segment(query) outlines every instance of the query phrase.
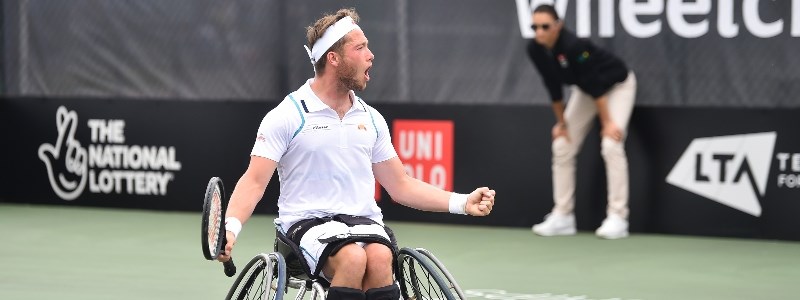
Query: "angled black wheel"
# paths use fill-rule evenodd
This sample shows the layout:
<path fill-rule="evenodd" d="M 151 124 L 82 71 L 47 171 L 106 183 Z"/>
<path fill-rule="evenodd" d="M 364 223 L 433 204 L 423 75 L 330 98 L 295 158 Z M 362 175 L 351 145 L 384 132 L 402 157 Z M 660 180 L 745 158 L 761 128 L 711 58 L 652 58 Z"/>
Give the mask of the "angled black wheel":
<path fill-rule="evenodd" d="M 439 259 L 429 251 L 423 248 L 415 248 L 416 251 L 422 254 L 428 258 L 437 268 L 440 273 L 444 278 L 448 287 L 456 298 L 464 300 L 467 298 L 465 294 L 461 288 L 458 284 L 454 277 Z"/>
<path fill-rule="evenodd" d="M 244 268 L 236 279 L 225 300 L 247 300 L 251 299 L 270 300 L 282 300 L 286 290 L 286 265 L 283 256 L 277 253 L 266 254 L 262 253 L 254 257 Z"/>
<path fill-rule="evenodd" d="M 440 299 L 455 300 L 460 298 L 454 294 L 449 284 L 449 280 L 442 275 L 438 268 L 437 264 L 431 263 L 426 256 L 415 250 L 410 248 L 403 248 L 399 250 L 398 259 L 398 280 L 403 298 L 407 300 Z"/>

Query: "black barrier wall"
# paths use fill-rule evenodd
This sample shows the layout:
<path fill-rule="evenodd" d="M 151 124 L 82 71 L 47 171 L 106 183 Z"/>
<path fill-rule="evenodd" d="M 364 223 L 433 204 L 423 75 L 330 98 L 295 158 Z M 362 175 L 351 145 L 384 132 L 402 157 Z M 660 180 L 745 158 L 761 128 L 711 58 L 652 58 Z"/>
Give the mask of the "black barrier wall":
<path fill-rule="evenodd" d="M 82 99 L 6 99 L 0 102 L 0 133 L 3 138 L 0 200 L 11 202 L 165 210 L 200 211 L 202 194 L 209 177 L 220 176 L 227 185 L 228 194 L 247 165 L 254 135 L 263 115 L 277 103 L 153 101 Z M 800 110 L 650 108 L 636 107 L 627 144 L 631 175 L 631 231 L 643 232 L 800 240 L 800 200 L 800 142 L 795 138 Z M 497 206 L 488 218 L 473 218 L 440 213 L 419 212 L 396 205 L 383 190 L 378 199 L 387 219 L 523 227 L 539 222 L 551 207 L 550 154 L 550 129 L 552 114 L 549 108 L 524 106 L 378 105 L 392 128 L 395 146 L 411 171 L 439 185 L 449 172 L 452 188 L 463 193 L 487 184 L 498 191 Z M 605 176 L 599 152 L 599 135 L 595 129 L 587 139 L 578 161 L 577 219 L 579 230 L 594 230 L 605 216 Z M 452 167 L 436 169 L 437 155 L 425 155 L 425 150 L 402 141 L 412 134 L 422 136 L 427 132 L 407 127 L 409 123 L 434 120 L 452 122 Z M 278 184 L 275 175 L 256 213 L 275 213 Z"/>
<path fill-rule="evenodd" d="M 0 201 L 85 206 L 200 211 L 200 193 L 211 176 L 221 176 L 230 191 L 246 167 L 253 137 L 263 115 L 298 84 L 314 75 L 303 47 L 305 27 L 324 12 L 356 6 L 376 58 L 369 87 L 361 96 L 384 113 L 393 131 L 394 142 L 409 173 L 439 186 L 464 193 L 485 184 L 498 190 L 498 205 L 488 219 L 411 211 L 393 203 L 383 190 L 376 196 L 388 219 L 522 227 L 538 223 L 551 207 L 550 134 L 553 119 L 548 95 L 523 49 L 532 36 L 529 26 L 530 7 L 553 2 L 570 29 L 621 57 L 638 76 L 637 98 L 627 143 L 631 175 L 631 230 L 643 232 L 800 240 L 800 203 L 800 143 L 796 137 L 800 87 L 800 1 L 752 0 L 708 1 L 443 0 L 439 1 L 217 1 L 213 0 L 71 1 L 1 1 L 0 88 L 6 98 L 0 99 Z M 593 230 L 601 223 L 605 209 L 605 176 L 596 128 L 586 141 L 579 159 L 576 213 L 580 230 Z M 278 183 L 275 175 L 257 213 L 275 213 Z"/>

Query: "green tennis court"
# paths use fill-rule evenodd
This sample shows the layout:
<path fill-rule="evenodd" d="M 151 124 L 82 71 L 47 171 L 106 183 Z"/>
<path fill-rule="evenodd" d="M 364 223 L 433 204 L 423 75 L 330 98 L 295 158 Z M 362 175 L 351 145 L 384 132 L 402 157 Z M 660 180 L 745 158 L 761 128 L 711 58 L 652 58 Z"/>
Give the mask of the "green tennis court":
<path fill-rule="evenodd" d="M 535 236 L 526 228 L 498 228 L 425 224 L 387 221 L 397 234 L 401 246 L 422 247 L 434 253 L 448 268 L 468 295 L 479 299 L 800 299 L 800 243 L 792 242 L 633 234 L 630 238 L 612 241 L 601 240 L 586 232 L 570 237 L 543 238 Z M 233 279 L 224 276 L 221 264 L 205 260 L 200 249 L 200 213 L 140 211 L 31 205 L 0 204 L 0 234 L 6 241 L 0 251 L 0 299 L 223 299 Z M 233 255 L 240 269 L 255 254 L 271 250 L 274 237 L 271 216 L 257 215 L 246 225 Z"/>

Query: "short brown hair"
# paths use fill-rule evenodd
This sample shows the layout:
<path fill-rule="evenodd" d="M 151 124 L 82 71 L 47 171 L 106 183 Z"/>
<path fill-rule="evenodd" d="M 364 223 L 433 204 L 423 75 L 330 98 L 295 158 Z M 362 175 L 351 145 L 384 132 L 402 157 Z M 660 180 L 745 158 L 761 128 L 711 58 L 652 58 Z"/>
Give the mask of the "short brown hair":
<path fill-rule="evenodd" d="M 333 14 L 327 14 L 315 21 L 313 25 L 306 27 L 307 40 L 309 49 L 311 49 L 316 41 L 321 38 L 327 29 L 329 27 L 342 18 L 349 16 L 357 23 L 359 22 L 359 17 L 354 8 L 344 8 L 339 10 Z M 342 38 L 331 46 L 325 53 L 332 51 L 341 54 L 342 47 L 346 41 L 346 38 Z M 327 60 L 324 54 L 315 64 L 315 69 L 317 73 L 322 74 Z"/>

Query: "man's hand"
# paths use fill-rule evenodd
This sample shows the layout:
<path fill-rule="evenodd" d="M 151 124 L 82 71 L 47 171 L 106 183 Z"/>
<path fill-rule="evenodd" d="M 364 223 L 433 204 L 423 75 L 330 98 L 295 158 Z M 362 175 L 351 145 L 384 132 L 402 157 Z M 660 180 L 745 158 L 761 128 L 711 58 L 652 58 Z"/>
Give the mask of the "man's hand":
<path fill-rule="evenodd" d="M 234 234 L 230 231 L 226 231 L 226 237 L 227 243 L 222 250 L 217 258 L 218 261 L 222 262 L 226 262 L 230 260 L 233 247 L 234 246 L 236 242 L 236 238 Z"/>
<path fill-rule="evenodd" d="M 466 205 L 465 210 L 468 215 L 477 216 L 484 216 L 489 215 L 493 207 L 495 199 L 496 192 L 492 190 L 487 187 L 481 187 L 471 193 L 468 197 Z"/>
<path fill-rule="evenodd" d="M 608 137 L 616 141 L 621 141 L 623 137 L 623 133 L 622 132 L 613 122 L 609 121 L 602 125 L 602 130 L 601 135 L 604 137 Z"/>
<path fill-rule="evenodd" d="M 565 137 L 568 141 L 570 140 L 569 135 L 567 130 L 567 126 L 565 123 L 559 122 L 553 126 L 552 131 L 552 139 L 555 140 L 560 137 Z"/>

